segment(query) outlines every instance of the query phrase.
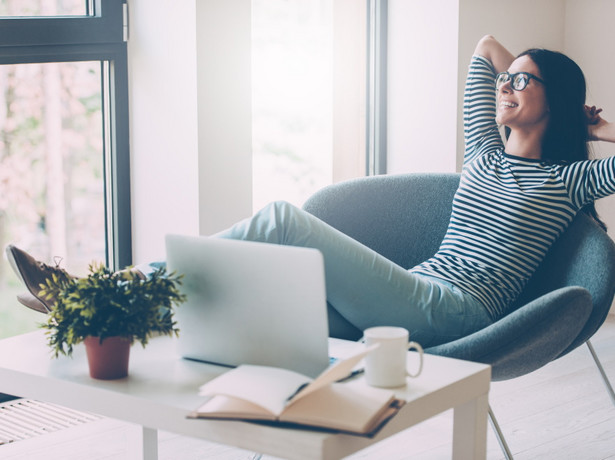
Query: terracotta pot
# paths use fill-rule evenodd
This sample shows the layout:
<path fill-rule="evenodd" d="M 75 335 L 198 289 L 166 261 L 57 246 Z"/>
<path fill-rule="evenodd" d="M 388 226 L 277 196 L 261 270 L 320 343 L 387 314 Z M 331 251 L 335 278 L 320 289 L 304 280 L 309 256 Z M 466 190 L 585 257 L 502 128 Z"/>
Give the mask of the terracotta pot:
<path fill-rule="evenodd" d="M 95 379 L 108 380 L 124 378 L 128 375 L 129 356 L 131 343 L 129 338 L 117 336 L 105 338 L 101 345 L 99 337 L 90 337 L 84 339 L 89 366 L 90 376 Z"/>

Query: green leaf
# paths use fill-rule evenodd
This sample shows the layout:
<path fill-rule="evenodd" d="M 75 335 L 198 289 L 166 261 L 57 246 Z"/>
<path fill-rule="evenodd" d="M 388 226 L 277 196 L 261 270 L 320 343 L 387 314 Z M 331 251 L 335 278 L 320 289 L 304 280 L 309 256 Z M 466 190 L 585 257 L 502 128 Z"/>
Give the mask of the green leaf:
<path fill-rule="evenodd" d="M 171 336 L 179 334 L 176 323 L 173 319 L 174 309 L 187 299 L 180 291 L 181 277 L 174 273 L 168 274 L 164 268 L 160 268 L 145 280 L 140 279 L 136 274 L 128 270 L 113 272 L 101 264 L 90 264 L 88 276 L 77 279 L 54 275 L 51 279 L 47 279 L 40 294 L 49 300 L 56 299 L 56 306 L 48 316 L 48 321 L 40 326 L 47 329 L 48 344 L 57 358 L 60 354 L 72 355 L 73 346 L 81 342 L 88 336 L 100 337 L 123 336 L 131 338 L 131 342 L 138 341 L 144 346 L 148 343 L 149 338 L 155 333 Z"/>

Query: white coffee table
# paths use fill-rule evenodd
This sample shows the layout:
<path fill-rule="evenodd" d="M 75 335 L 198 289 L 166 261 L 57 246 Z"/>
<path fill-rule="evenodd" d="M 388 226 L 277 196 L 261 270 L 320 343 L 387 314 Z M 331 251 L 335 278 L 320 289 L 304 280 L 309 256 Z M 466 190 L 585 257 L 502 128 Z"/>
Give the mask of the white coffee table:
<path fill-rule="evenodd" d="M 52 359 L 42 330 L 0 341 L 0 392 L 53 403 L 137 424 L 143 426 L 142 439 L 138 441 L 139 455 L 148 460 L 157 459 L 157 430 L 163 430 L 289 459 L 329 459 L 342 458 L 449 409 L 454 408 L 453 459 L 484 459 L 486 455 L 486 438 L 490 366 L 458 360 L 426 355 L 423 373 L 417 378 L 408 380 L 408 385 L 394 391 L 408 403 L 373 439 L 357 436 L 275 427 L 236 421 L 194 420 L 185 418 L 187 413 L 198 406 L 204 399 L 197 394 L 200 385 L 226 371 L 223 367 L 181 359 L 176 353 L 175 340 L 167 337 L 153 338 L 145 350 L 138 344 L 132 347 L 129 378 L 115 381 L 100 381 L 89 378 L 83 345 L 76 348 L 72 358 Z M 331 340 L 332 355 L 343 357 L 356 347 L 357 343 Z M 416 353 L 408 353 L 409 366 L 414 366 L 417 359 Z"/>

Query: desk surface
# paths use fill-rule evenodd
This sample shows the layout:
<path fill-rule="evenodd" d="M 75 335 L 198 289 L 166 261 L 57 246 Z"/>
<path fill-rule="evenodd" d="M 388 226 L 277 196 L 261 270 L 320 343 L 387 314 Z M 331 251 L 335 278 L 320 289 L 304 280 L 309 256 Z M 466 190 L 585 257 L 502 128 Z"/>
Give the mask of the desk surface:
<path fill-rule="evenodd" d="M 138 343 L 131 350 L 129 377 L 113 381 L 100 381 L 89 378 L 84 346 L 76 346 L 72 358 L 52 359 L 43 330 L 0 340 L 0 392 L 41 400 L 138 424 L 145 427 L 197 437 L 254 451 L 289 458 L 299 454 L 301 458 L 317 458 L 338 457 L 352 453 L 446 410 L 464 404 L 488 393 L 490 381 L 490 366 L 426 354 L 423 372 L 418 378 L 408 379 L 407 386 L 394 389 L 397 395 L 408 402 L 394 419 L 389 422 L 373 439 L 355 436 L 296 429 L 284 429 L 243 422 L 186 419 L 186 414 L 200 405 L 205 398 L 198 396 L 198 389 L 202 384 L 228 370 L 223 367 L 182 359 L 177 355 L 175 339 L 165 337 L 153 338 L 144 350 Z M 330 340 L 331 355 L 343 357 L 356 350 L 357 343 L 337 340 Z M 415 353 L 408 353 L 409 367 L 414 368 L 418 359 Z"/>

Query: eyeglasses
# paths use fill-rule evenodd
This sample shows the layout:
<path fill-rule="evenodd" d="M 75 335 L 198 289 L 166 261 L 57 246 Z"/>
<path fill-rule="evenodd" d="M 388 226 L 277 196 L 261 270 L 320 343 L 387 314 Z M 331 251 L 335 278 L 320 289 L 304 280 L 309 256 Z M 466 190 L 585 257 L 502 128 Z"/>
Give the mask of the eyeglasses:
<path fill-rule="evenodd" d="M 500 73 L 496 76 L 495 83 L 496 89 L 499 90 L 501 86 L 510 81 L 512 89 L 516 91 L 522 91 L 526 88 L 528 84 L 531 79 L 535 79 L 545 85 L 545 81 L 538 77 L 530 73 L 524 72 L 520 72 L 511 74 L 505 71 Z"/>

